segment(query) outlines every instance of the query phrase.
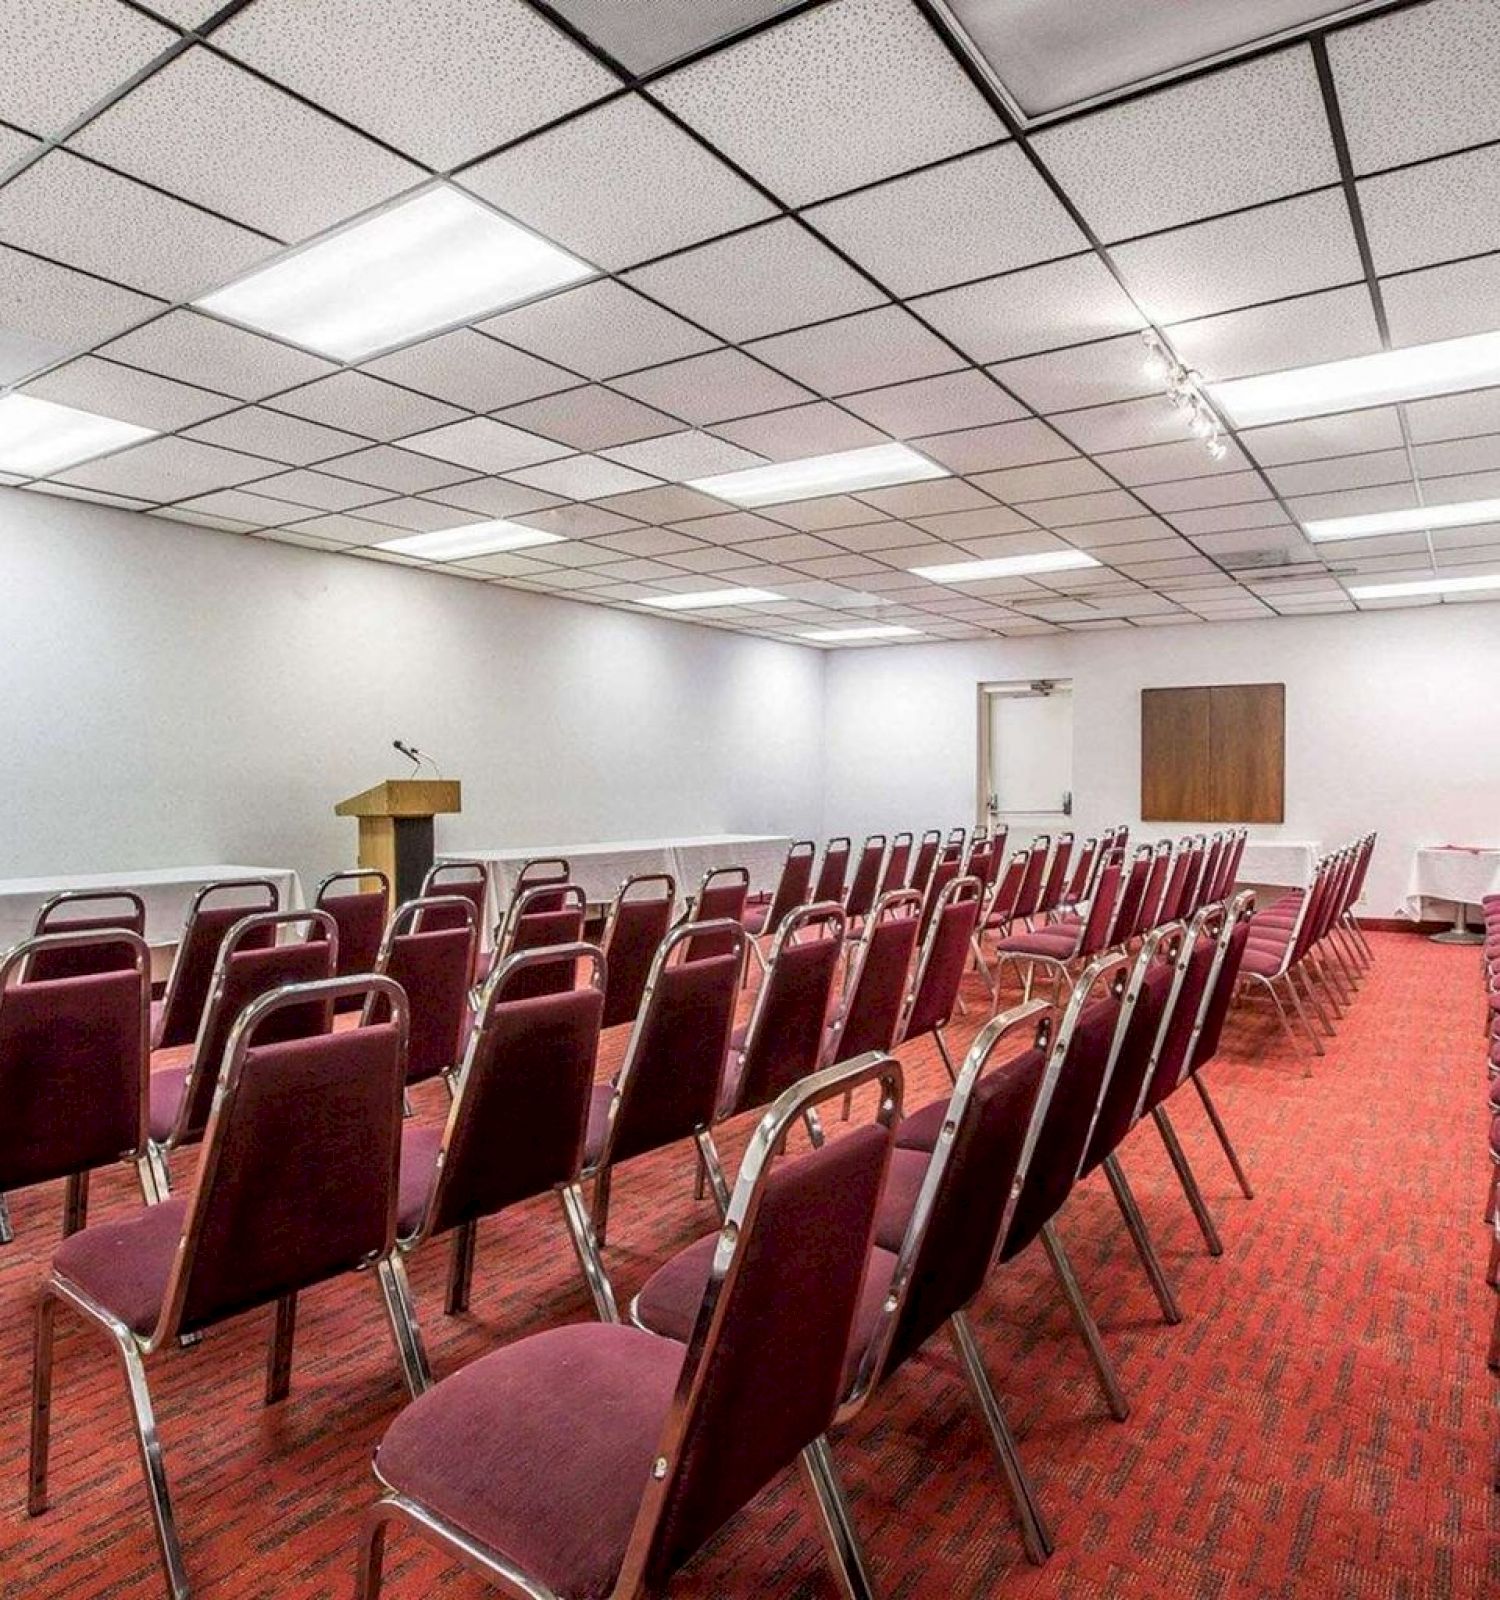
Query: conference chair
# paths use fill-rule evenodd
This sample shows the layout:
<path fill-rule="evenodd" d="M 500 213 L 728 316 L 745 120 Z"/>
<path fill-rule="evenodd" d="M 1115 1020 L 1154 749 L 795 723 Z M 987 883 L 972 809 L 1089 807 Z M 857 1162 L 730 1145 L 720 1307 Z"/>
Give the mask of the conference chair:
<path fill-rule="evenodd" d="M 1182 914 L 1185 918 L 1193 916 L 1207 905 L 1223 898 L 1223 894 L 1216 892 L 1221 875 L 1223 858 L 1227 852 L 1230 842 L 1229 835 L 1221 831 L 1213 834 L 1209 840 L 1196 893 L 1190 907 L 1185 907 Z"/>
<path fill-rule="evenodd" d="M 926 898 L 913 890 L 898 890 L 881 897 L 852 946 L 845 973 L 845 983 L 829 1022 L 825 1061 L 848 1060 L 871 1049 L 889 1053 L 896 1043 L 906 1003 L 912 958 L 923 934 L 926 916 Z M 936 864 L 934 873 L 956 874 L 958 862 Z M 846 1100 L 842 1115 L 847 1122 L 853 1108 Z"/>
<path fill-rule="evenodd" d="M 943 838 L 941 830 L 933 829 L 924 832 L 917 844 L 908 881 L 906 887 L 923 894 L 941 853 Z"/>
<path fill-rule="evenodd" d="M 605 1002 L 602 1026 L 607 1029 L 637 1019 L 657 952 L 671 927 L 676 898 L 676 880 L 669 874 L 642 874 L 626 878 L 617 892 L 606 918 L 602 947 L 605 960 Z"/>
<path fill-rule="evenodd" d="M 931 1033 L 950 1080 L 956 1075 L 943 1032 L 959 1005 L 959 993 L 982 907 L 982 887 L 977 877 L 963 876 L 950 883 L 943 891 L 925 935 L 915 977 L 900 1028 L 902 1045 Z"/>
<path fill-rule="evenodd" d="M 764 936 L 773 936 L 789 913 L 809 901 L 816 848 L 812 841 L 797 841 L 790 846 L 775 892 L 769 896 L 763 894 L 748 901 L 740 919 L 752 938 L 750 949 L 763 973 L 766 961 L 758 940 Z"/>
<path fill-rule="evenodd" d="M 811 902 L 842 902 L 845 897 L 849 861 L 852 851 L 851 840 L 846 836 L 836 836 L 827 842 L 811 894 Z"/>
<path fill-rule="evenodd" d="M 1096 863 L 1100 859 L 1101 844 L 1098 838 L 1091 836 L 1086 838 L 1074 862 L 1073 868 L 1062 897 L 1062 909 L 1075 909 L 1088 900 L 1092 893 L 1096 875 Z"/>
<path fill-rule="evenodd" d="M 190 1044 L 197 1034 L 213 980 L 223 939 L 244 917 L 255 912 L 275 913 L 279 908 L 279 889 L 274 881 L 263 877 L 217 881 L 202 886 L 193 896 L 161 1000 L 152 1004 L 152 1049 L 170 1048 Z M 251 943 L 241 948 L 263 947 L 276 937 L 276 926 L 264 923 L 247 935 Z M 226 897 L 232 897 L 229 904 L 216 903 Z"/>
<path fill-rule="evenodd" d="M 744 866 L 724 866 L 706 870 L 696 894 L 690 897 L 681 920 L 684 924 L 714 922 L 729 920 L 742 925 L 749 892 L 749 872 Z M 696 960 L 732 948 L 724 933 L 708 935 L 700 933 L 688 948 L 688 958 Z"/>
<path fill-rule="evenodd" d="M 602 955 L 596 946 L 580 943 L 522 950 L 497 963 L 487 976 L 445 1121 L 439 1126 L 408 1122 L 402 1139 L 397 1244 L 404 1256 L 444 1233 L 452 1236 L 445 1309 L 452 1316 L 468 1309 L 479 1220 L 549 1191 L 556 1194 L 588 1289 L 601 1320 L 618 1321 L 612 1289 L 599 1255 L 580 1184 L 604 998 Z M 526 976 L 558 958 L 574 982 L 565 990 L 535 991 Z"/>
<path fill-rule="evenodd" d="M 1281 926 L 1276 919 L 1262 919 L 1259 913 L 1252 920 L 1240 974 L 1246 988 L 1253 982 L 1262 986 L 1272 999 L 1283 1030 L 1295 1053 L 1302 1053 L 1283 1001 L 1288 997 L 1315 1051 L 1318 1056 L 1326 1054 L 1322 1039 L 1310 1019 L 1294 974 L 1311 944 L 1330 886 L 1333 867 L 1332 857 L 1324 857 L 1316 869 L 1313 885 L 1298 899 L 1290 926 Z M 1303 978 L 1316 1011 L 1322 1009 L 1305 973 Z M 1311 1076 L 1311 1061 L 1304 1064 L 1304 1076 Z"/>
<path fill-rule="evenodd" d="M 669 932 L 654 953 L 640 1009 L 619 1068 L 610 1082 L 592 1086 L 582 1177 L 593 1182 L 592 1218 L 597 1241 L 604 1245 L 614 1167 L 641 1155 L 691 1138 L 698 1154 L 700 1179 L 720 1172 L 712 1131 L 730 1050 L 738 999 L 751 939 L 742 926 L 725 919 L 709 926 L 723 935 L 726 948 L 696 959 L 690 953 L 703 925 L 683 925 Z"/>
<path fill-rule="evenodd" d="M 406 1086 L 441 1076 L 452 1090 L 452 1077 L 462 1054 L 470 1021 L 469 996 L 480 931 L 472 900 L 466 897 L 437 895 L 407 902 L 398 907 L 383 935 L 372 970 L 400 985 L 407 998 Z M 379 1007 L 378 996 L 361 1003 Z"/>
<path fill-rule="evenodd" d="M 1050 835 L 1042 834 L 1033 839 L 1012 917 L 1030 927 L 1040 908 L 1044 876 L 1051 853 Z"/>
<path fill-rule="evenodd" d="M 69 1236 L 85 1226 L 90 1172 L 122 1160 L 135 1162 L 146 1199 L 155 1197 L 144 1166 L 149 1052 L 150 952 L 140 935 L 127 929 L 103 927 L 32 935 L 0 956 L 0 1245 L 14 1238 L 5 1205 L 5 1193 L 65 1178 L 63 1233 Z M 19 981 L 20 973 L 39 970 L 56 974 Z"/>
<path fill-rule="evenodd" d="M 242 1012 L 254 999 L 281 987 L 332 979 L 337 960 L 337 930 L 328 912 L 267 912 L 241 916 L 220 942 L 210 990 L 191 1049 L 155 1053 L 149 1086 L 147 1165 L 160 1200 L 170 1193 L 169 1155 L 178 1148 L 199 1142 L 207 1126 L 231 1035 Z M 266 1015 L 263 1043 L 327 1032 L 332 1020 L 324 999 L 335 990 L 310 990 L 307 1004 L 276 1009 Z M 274 941 L 281 932 L 303 931 L 320 924 L 324 937 L 316 940 L 301 938 L 280 945 Z M 172 1058 L 161 1065 L 157 1058 L 165 1053 Z"/>
<path fill-rule="evenodd" d="M 874 1220 L 901 1098 L 901 1069 L 887 1058 L 863 1057 L 801 1081 L 780 1095 L 753 1135 L 717 1240 L 704 1292 L 685 1345 L 631 1328 L 592 1324 L 548 1330 L 491 1353 L 443 1381 L 406 1409 L 387 1430 L 373 1463 L 383 1496 L 367 1515 L 360 1544 L 355 1600 L 375 1600 L 381 1592 L 385 1537 L 391 1525 L 419 1535 L 512 1596 L 636 1600 L 663 1595 L 673 1572 L 771 1480 L 795 1462 L 814 1497 L 820 1530 L 844 1595 L 864 1600 L 872 1590 L 824 1436 L 840 1401 L 846 1347 L 866 1283 Z M 880 1084 L 876 1121 L 792 1162 L 772 1159 L 793 1126 L 826 1102 L 871 1082 Z"/>
<path fill-rule="evenodd" d="M 132 890 L 64 890 L 50 897 L 38 910 L 31 929 L 32 940 L 51 934 L 79 934 L 123 929 L 144 940 L 146 929 L 145 900 Z M 132 947 L 111 939 L 94 942 L 36 947 L 17 973 L 17 981 L 29 982 L 59 979 L 89 973 L 132 968 L 136 962 Z"/>
<path fill-rule="evenodd" d="M 551 902 L 543 895 L 530 902 L 534 910 L 544 911 L 556 909 L 562 904 L 561 890 L 571 882 L 571 868 L 568 859 L 560 857 L 529 858 L 517 872 L 512 901 L 530 889 L 550 886 L 559 892 L 559 897 Z"/>
<path fill-rule="evenodd" d="M 469 901 L 473 907 L 476 923 L 482 932 L 486 926 L 486 908 L 488 893 L 488 874 L 484 864 L 477 861 L 440 861 L 430 866 L 424 876 L 417 899 L 461 897 Z M 423 926 L 423 931 L 434 931 L 439 928 L 463 925 L 464 919 L 455 907 L 433 908 Z"/>
<path fill-rule="evenodd" d="M 1180 860 L 1183 875 L 1187 869 L 1186 851 L 1178 851 L 1170 839 L 1163 839 L 1155 846 L 1150 861 L 1150 868 L 1130 919 L 1121 918 L 1116 931 L 1116 942 L 1125 948 L 1160 922 L 1165 899 L 1170 887 L 1170 876 Z"/>
<path fill-rule="evenodd" d="M 909 868 L 914 848 L 914 834 L 908 830 L 892 835 L 875 897 L 876 901 L 884 894 L 906 886 Z"/>
<path fill-rule="evenodd" d="M 55 1320 L 61 1307 L 104 1336 L 121 1365 L 161 1560 L 172 1600 L 185 1600 L 189 1590 L 147 1378 L 147 1366 L 186 1337 L 267 1304 L 276 1308 L 265 1385 L 266 1404 L 280 1403 L 289 1391 L 298 1292 L 349 1272 L 371 1272 L 381 1292 L 408 1390 L 418 1395 L 429 1381 L 404 1275 L 394 1251 L 406 998 L 389 980 L 365 976 L 298 984 L 258 997 L 238 1016 L 226 1047 L 222 1081 L 206 1131 L 201 1162 L 188 1194 L 82 1230 L 64 1241 L 55 1253 L 37 1305 L 28 1515 L 46 1511 Z M 391 1020 L 300 1038 L 286 1020 L 287 1013 L 325 1012 L 346 993 L 380 993 Z"/>
<path fill-rule="evenodd" d="M 387 875 L 379 870 L 359 868 L 334 872 L 322 878 L 315 895 L 314 906 L 332 916 L 338 935 L 338 977 L 374 971 L 385 931 L 389 905 L 390 884 Z M 320 925 L 314 925 L 309 931 L 309 938 L 321 937 Z"/>
<path fill-rule="evenodd" d="M 1074 844 L 1074 835 L 1070 830 L 1057 835 L 1033 915 L 1044 917 L 1059 907 L 1063 900 L 1068 868 Z"/>
<path fill-rule="evenodd" d="M 566 947 L 582 942 L 587 909 L 584 891 L 577 884 L 546 882 L 521 889 L 509 904 L 490 966 L 493 972 L 516 954 L 556 947 Z M 574 975 L 567 957 L 559 956 L 555 960 L 531 962 L 511 970 L 509 999 L 564 992 L 574 987 Z"/>
<path fill-rule="evenodd" d="M 1060 1002 L 1064 985 L 1070 982 L 1075 970 L 1112 943 L 1116 907 L 1120 893 L 1124 865 L 1117 857 L 1104 868 L 1086 913 L 1047 923 L 1031 931 L 1011 934 L 1001 939 L 995 947 L 998 959 L 994 974 L 997 990 L 1002 983 L 1006 963 L 1014 964 L 1021 973 L 1023 999 L 1030 999 L 1035 969 L 1039 966 L 1053 975 L 1053 1002 Z"/>
<path fill-rule="evenodd" d="M 859 855 L 844 905 L 845 912 L 851 924 L 856 923 L 869 913 L 878 895 L 887 843 L 885 834 L 872 834 L 866 838 Z"/>
<path fill-rule="evenodd" d="M 927 882 L 922 898 L 918 939 L 924 937 L 938 903 L 949 884 L 962 875 L 963 863 L 957 856 L 950 859 L 941 859 L 935 864 Z"/>

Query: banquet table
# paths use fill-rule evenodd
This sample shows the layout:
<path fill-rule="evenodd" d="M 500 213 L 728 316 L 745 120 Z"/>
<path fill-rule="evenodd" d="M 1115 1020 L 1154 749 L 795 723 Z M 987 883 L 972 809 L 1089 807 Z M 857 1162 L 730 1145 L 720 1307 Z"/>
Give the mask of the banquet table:
<path fill-rule="evenodd" d="M 1486 896 L 1500 893 L 1500 847 L 1492 846 L 1420 846 L 1414 850 L 1405 908 L 1414 921 L 1422 918 L 1424 902 L 1431 900 L 1450 902 L 1454 908 L 1454 929 L 1461 933 L 1465 926 L 1464 906 L 1479 905 Z"/>
<path fill-rule="evenodd" d="M 527 860 L 560 857 L 569 862 L 571 880 L 581 887 L 591 905 L 610 903 L 626 877 L 648 873 L 668 873 L 676 880 L 679 902 L 696 889 L 703 875 L 710 867 L 743 865 L 749 872 L 752 890 L 774 888 L 791 841 L 788 836 L 727 834 L 674 839 L 535 845 L 438 853 L 437 862 L 477 861 L 484 865 L 488 880 L 487 926 L 495 926 L 513 896 L 517 876 Z"/>
<path fill-rule="evenodd" d="M 1273 886 L 1306 887 L 1312 883 L 1317 862 L 1322 852 L 1322 845 L 1316 841 L 1272 840 L 1248 839 L 1237 875 L 1239 883 Z"/>

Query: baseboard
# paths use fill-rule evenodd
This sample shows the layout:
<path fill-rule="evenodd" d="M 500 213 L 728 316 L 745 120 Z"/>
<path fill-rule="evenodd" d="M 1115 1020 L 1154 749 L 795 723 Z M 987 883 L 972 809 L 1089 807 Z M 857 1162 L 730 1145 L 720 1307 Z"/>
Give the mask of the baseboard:
<path fill-rule="evenodd" d="M 1430 920 L 1414 921 L 1403 918 L 1377 918 L 1361 915 L 1356 919 L 1359 926 L 1364 929 L 1383 932 L 1403 932 L 1428 935 L 1453 927 L 1451 920 Z"/>

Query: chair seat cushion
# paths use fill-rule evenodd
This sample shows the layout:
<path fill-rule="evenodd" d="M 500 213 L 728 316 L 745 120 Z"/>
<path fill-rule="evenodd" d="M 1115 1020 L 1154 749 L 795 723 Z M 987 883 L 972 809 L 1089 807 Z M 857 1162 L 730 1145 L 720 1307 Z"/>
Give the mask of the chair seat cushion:
<path fill-rule="evenodd" d="M 614 1093 L 614 1086 L 608 1082 L 594 1085 L 592 1090 L 585 1145 L 585 1165 L 591 1167 L 596 1164 L 603 1152 L 608 1120 L 608 1114 Z"/>
<path fill-rule="evenodd" d="M 999 952 L 1035 956 L 1063 961 L 1074 954 L 1078 941 L 1077 929 L 1050 925 L 1028 934 L 1011 935 L 999 941 L 996 948 Z"/>
<path fill-rule="evenodd" d="M 950 1100 L 946 1096 L 932 1102 L 903 1119 L 897 1128 L 896 1145 L 898 1149 L 911 1149 L 927 1151 L 935 1150 Z"/>
<path fill-rule="evenodd" d="M 765 932 L 770 906 L 770 901 L 748 904 L 741 915 L 741 924 L 753 937 Z"/>
<path fill-rule="evenodd" d="M 890 1251 L 899 1251 L 916 1204 L 918 1195 L 931 1161 L 931 1153 L 925 1150 L 899 1148 L 893 1151 L 877 1213 L 875 1238 L 879 1246 Z"/>
<path fill-rule="evenodd" d="M 1253 947 L 1247 943 L 1242 960 L 1242 971 L 1268 978 L 1277 974 L 1281 969 L 1284 951 L 1280 949 L 1272 951 L 1261 947 Z"/>
<path fill-rule="evenodd" d="M 176 1197 L 123 1218 L 91 1225 L 64 1240 L 53 1256 L 52 1268 L 141 1336 L 149 1335 L 156 1326 L 189 1201 L 185 1197 Z"/>
<path fill-rule="evenodd" d="M 398 1234 L 405 1239 L 415 1233 L 421 1224 L 432 1185 L 443 1129 L 442 1125 L 434 1124 L 421 1125 L 410 1122 L 403 1125 L 399 1177 L 398 1204 Z"/>
<path fill-rule="evenodd" d="M 149 1082 L 149 1132 L 153 1142 L 164 1143 L 172 1131 L 183 1095 L 189 1062 L 183 1060 L 175 1064 L 154 1065 Z M 153 1053 L 153 1063 L 191 1053 L 191 1045 Z"/>
<path fill-rule="evenodd" d="M 585 1323 L 542 1332 L 482 1357 L 434 1386 L 397 1416 L 378 1448 L 374 1465 L 381 1480 L 568 1600 L 603 1600 L 618 1574 L 685 1355 L 682 1344 L 628 1327 Z"/>

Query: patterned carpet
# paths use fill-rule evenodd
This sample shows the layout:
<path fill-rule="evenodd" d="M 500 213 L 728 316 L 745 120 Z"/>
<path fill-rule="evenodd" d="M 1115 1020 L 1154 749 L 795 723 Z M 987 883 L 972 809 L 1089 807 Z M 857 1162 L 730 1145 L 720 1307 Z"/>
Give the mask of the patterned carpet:
<path fill-rule="evenodd" d="M 941 1342 L 908 1367 L 834 1446 L 884 1600 L 975 1600 L 979 1597 L 1315 1597 L 1319 1600 L 1452 1600 L 1500 1593 L 1500 1499 L 1489 1486 L 1500 1421 L 1483 1355 L 1495 1297 L 1483 1284 L 1480 1009 L 1474 952 L 1389 933 L 1373 936 L 1378 964 L 1309 1081 L 1263 1002 L 1237 1015 L 1210 1078 L 1259 1196 L 1242 1199 L 1190 1091 L 1175 1117 L 1225 1236 L 1226 1256 L 1209 1259 L 1152 1128 L 1137 1128 L 1122 1156 L 1187 1312 L 1182 1326 L 1164 1327 L 1101 1177 L 1072 1196 L 1059 1225 L 1134 1408 L 1124 1425 L 1110 1421 L 1039 1246 L 999 1273 L 975 1307 L 974 1325 L 1059 1542 L 1046 1568 L 1029 1568 L 980 1425 Z M 349 1278 L 302 1296 L 291 1400 L 273 1409 L 260 1404 L 269 1313 L 252 1314 L 154 1362 L 151 1379 L 194 1594 L 250 1600 L 347 1596 L 358 1518 L 373 1496 L 369 1454 L 403 1397 L 374 1284 Z M 61 1185 L 11 1197 L 17 1242 L 0 1250 L 0 1595 L 154 1600 L 163 1592 L 119 1376 L 103 1343 L 63 1320 L 54 1398 L 52 1510 L 36 1522 L 23 1515 L 32 1297 L 60 1225 Z M 411 1271 L 429 1354 L 439 1375 L 522 1333 L 590 1314 L 555 1203 L 533 1204 L 482 1227 L 472 1314 L 442 1315 L 443 1248 L 418 1256 Z M 673 1585 L 673 1597 L 835 1600 L 799 1483 L 788 1475 L 722 1532 Z M 617 1177 L 607 1261 L 622 1303 L 665 1256 L 712 1225 L 708 1207 L 693 1201 L 687 1152 L 666 1152 Z M 389 1595 L 472 1597 L 488 1591 L 410 1539 L 394 1538 L 387 1564 Z M 947 1083 L 926 1046 L 908 1052 L 908 1104 L 922 1104 Z M 117 1214 L 137 1198 L 123 1173 L 95 1178 L 93 1217 Z M 981 1020 L 977 988 L 956 1044 Z M 745 1127 L 723 1145 L 737 1159 Z"/>

